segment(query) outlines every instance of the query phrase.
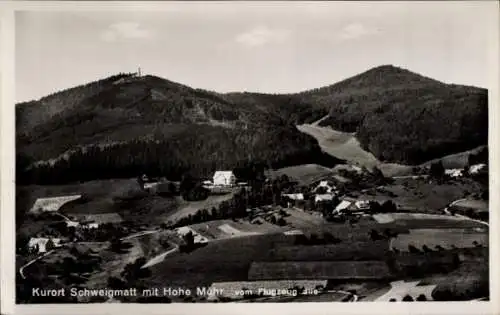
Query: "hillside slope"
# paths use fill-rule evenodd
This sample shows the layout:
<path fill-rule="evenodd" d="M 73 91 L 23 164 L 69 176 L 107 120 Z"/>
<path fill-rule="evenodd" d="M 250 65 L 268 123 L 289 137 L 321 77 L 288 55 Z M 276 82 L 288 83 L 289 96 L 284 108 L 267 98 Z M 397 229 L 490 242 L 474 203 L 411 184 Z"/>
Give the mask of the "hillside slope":
<path fill-rule="evenodd" d="M 256 93 L 233 93 L 226 96 L 234 101 L 260 105 L 275 113 L 279 113 L 286 121 L 298 124 L 309 124 L 329 115 L 320 121 L 319 126 L 329 126 L 338 131 L 354 133 L 364 149 L 370 152 L 381 161 L 415 165 L 442 156 L 468 150 L 487 144 L 488 132 L 488 111 L 487 90 L 475 87 L 446 84 L 394 66 L 384 65 L 369 70 L 335 84 L 299 93 L 283 95 L 268 95 Z"/>
<path fill-rule="evenodd" d="M 231 102 L 212 92 L 197 89 L 153 76 L 122 75 L 105 79 L 89 85 L 74 88 L 28 104 L 21 104 L 16 107 L 17 127 L 18 181 L 23 182 L 52 183 L 103 178 L 136 176 L 140 172 L 148 171 L 179 179 L 182 174 L 190 170 L 195 176 L 208 176 L 217 168 L 246 168 L 257 164 L 272 167 L 279 167 L 304 163 L 321 163 L 333 166 L 339 161 L 323 153 L 314 138 L 305 135 L 278 115 L 253 107 Z M 45 113 L 37 119 L 31 119 L 41 112 Z"/>
<path fill-rule="evenodd" d="M 487 90 L 473 87 L 445 84 L 393 66 L 382 66 L 371 70 L 332 86 L 303 94 L 303 98 L 320 106 L 326 105 L 330 108 L 329 117 L 319 124 L 344 131 L 354 132 L 364 148 L 383 161 L 399 162 L 407 164 L 416 164 L 445 155 L 472 149 L 478 146 L 487 144 L 488 134 L 488 111 Z"/>

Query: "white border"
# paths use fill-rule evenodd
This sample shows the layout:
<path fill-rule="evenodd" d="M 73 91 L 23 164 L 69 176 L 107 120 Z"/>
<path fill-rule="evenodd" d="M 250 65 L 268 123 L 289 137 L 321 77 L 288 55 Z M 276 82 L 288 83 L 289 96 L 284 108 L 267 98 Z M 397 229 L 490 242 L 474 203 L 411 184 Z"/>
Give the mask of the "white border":
<path fill-rule="evenodd" d="M 14 76 L 14 30 L 15 26 L 14 10 L 60 11 L 65 10 L 76 11 L 112 11 L 117 10 L 136 11 L 155 11 L 168 9 L 169 2 L 141 2 L 125 1 L 99 2 L 15 1 L 0 2 L 0 55 L 1 59 L 0 68 L 0 135 L 1 179 L 0 186 L 1 262 L 0 269 L 1 289 L 0 310 L 2 314 L 110 314 L 118 313 L 143 314 L 253 314 L 257 313 L 304 314 L 455 314 L 478 314 L 493 315 L 500 314 L 498 278 L 500 279 L 498 264 L 498 247 L 500 234 L 493 232 L 498 231 L 498 210 L 500 203 L 500 194 L 490 193 L 490 302 L 447 302 L 401 303 L 365 302 L 357 303 L 299 303 L 199 304 L 105 304 L 29 305 L 14 305 L 15 279 L 14 231 L 15 207 L 14 165 L 15 161 Z M 490 192 L 500 192 L 500 166 L 499 93 L 499 18 L 498 1 L 473 1 L 485 5 L 490 5 L 492 10 L 496 11 L 496 27 L 489 32 L 491 46 L 489 52 L 489 125 L 490 182 Z M 265 2 L 256 2 L 255 5 L 264 5 Z M 295 2 L 289 5 L 301 5 Z M 265 5 L 273 5 L 269 1 Z"/>

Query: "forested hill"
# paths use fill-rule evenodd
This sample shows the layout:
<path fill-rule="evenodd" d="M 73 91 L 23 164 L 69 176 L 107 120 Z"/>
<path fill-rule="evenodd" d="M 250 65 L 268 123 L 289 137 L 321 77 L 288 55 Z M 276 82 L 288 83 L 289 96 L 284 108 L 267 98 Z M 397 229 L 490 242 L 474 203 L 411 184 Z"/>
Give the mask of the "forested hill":
<path fill-rule="evenodd" d="M 243 169 L 256 166 L 277 167 L 306 163 L 318 163 L 332 166 L 340 161 L 323 153 L 316 140 L 298 131 L 294 125 L 287 122 L 277 113 L 230 101 L 216 93 L 193 88 L 154 76 L 138 76 L 130 73 L 115 76 L 53 94 L 40 100 L 16 105 L 17 169 L 19 183 L 60 183 L 76 180 L 136 176 L 144 171 L 178 180 L 183 173 L 189 172 L 196 176 L 210 176 L 215 169 Z"/>
<path fill-rule="evenodd" d="M 218 168 L 244 167 L 257 164 L 276 167 L 306 163 L 317 163 L 330 166 L 339 161 L 323 154 L 316 140 L 298 131 L 294 125 L 313 122 L 327 116 L 320 124 L 344 131 L 356 132 L 362 146 L 381 160 L 406 164 L 416 164 L 487 144 L 488 126 L 487 90 L 474 87 L 446 84 L 394 66 L 380 66 L 332 85 L 293 94 L 231 93 L 223 94 L 197 89 L 158 77 L 121 74 L 52 94 L 39 100 L 16 105 L 17 168 L 22 180 L 39 182 L 80 179 L 79 170 L 86 169 L 85 178 L 131 176 L 146 169 L 176 178 L 183 172 L 190 171 L 199 176 L 206 176 Z"/>
<path fill-rule="evenodd" d="M 254 93 L 233 93 L 225 96 L 234 101 L 265 106 L 280 114 L 285 120 L 299 124 L 314 122 L 327 115 L 320 125 L 347 132 L 356 132 L 362 146 L 383 161 L 417 164 L 446 155 L 463 151 L 487 144 L 488 132 L 488 112 L 487 89 L 443 83 L 395 66 L 385 65 L 367 71 L 332 85 L 295 94 L 279 95 L 269 95 Z"/>

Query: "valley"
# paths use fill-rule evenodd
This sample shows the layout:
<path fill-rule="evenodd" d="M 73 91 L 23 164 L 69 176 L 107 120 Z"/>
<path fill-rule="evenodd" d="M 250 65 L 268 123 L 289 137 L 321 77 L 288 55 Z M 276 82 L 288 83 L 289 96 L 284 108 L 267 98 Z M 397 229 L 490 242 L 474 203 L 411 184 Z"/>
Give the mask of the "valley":
<path fill-rule="evenodd" d="M 220 93 L 199 89 L 151 75 L 121 74 L 92 82 L 16 106 L 16 259 L 18 267 L 17 303 L 75 302 L 80 303 L 114 301 L 140 303 L 204 302 L 383 301 L 465 301 L 489 297 L 488 261 L 489 257 L 489 181 L 485 90 L 478 88 L 446 84 L 394 66 L 379 66 L 335 84 L 292 94 Z M 145 295 L 85 298 L 43 298 L 30 296 L 29 289 L 39 287 L 127 288 L 180 288 L 197 294 Z M 208 294 L 218 289 L 225 289 L 227 294 Z"/>

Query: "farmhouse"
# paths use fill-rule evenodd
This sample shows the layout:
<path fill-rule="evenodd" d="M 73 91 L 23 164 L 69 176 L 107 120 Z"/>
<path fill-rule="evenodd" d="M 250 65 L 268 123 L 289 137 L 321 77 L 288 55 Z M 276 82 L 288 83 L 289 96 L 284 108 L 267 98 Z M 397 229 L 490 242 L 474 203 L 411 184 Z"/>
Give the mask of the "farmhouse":
<path fill-rule="evenodd" d="M 462 177 L 463 175 L 463 169 L 446 169 L 445 172 L 445 174 L 451 177 L 455 177 L 454 178 L 458 177 Z"/>
<path fill-rule="evenodd" d="M 154 189 L 160 184 L 157 182 L 146 182 L 143 187 L 145 190 L 149 190 Z"/>
<path fill-rule="evenodd" d="M 58 238 L 39 238 L 35 237 L 30 239 L 28 245 L 29 250 L 34 252 L 43 253 L 44 253 L 56 247 L 60 247 L 61 246 L 60 242 L 62 241 Z"/>
<path fill-rule="evenodd" d="M 325 180 L 326 181 L 321 181 L 318 185 L 314 190 L 316 192 L 317 190 L 324 189 L 326 193 L 332 193 L 336 191 L 336 189 L 335 185 L 332 184 Z"/>
<path fill-rule="evenodd" d="M 175 229 L 176 233 L 181 237 L 183 237 L 189 233 L 190 231 L 193 235 L 194 239 L 194 243 L 207 243 L 208 241 L 209 240 L 205 237 L 201 235 L 196 231 L 188 227 L 184 226 L 185 227 L 182 227 Z"/>
<path fill-rule="evenodd" d="M 95 229 L 99 227 L 99 223 L 93 221 L 89 221 L 89 222 L 82 223 L 82 228 L 87 229 Z"/>
<path fill-rule="evenodd" d="M 236 178 L 233 172 L 231 171 L 216 171 L 213 177 L 213 184 L 219 186 L 233 186 L 236 182 Z"/>
<path fill-rule="evenodd" d="M 286 197 L 293 200 L 304 200 L 304 194 L 302 193 L 294 193 L 290 194 L 283 194 L 282 196 Z"/>
<path fill-rule="evenodd" d="M 81 224 L 79 222 L 70 220 L 66 220 L 65 222 L 67 227 L 77 227 Z"/>
<path fill-rule="evenodd" d="M 487 165 L 482 163 L 480 164 L 471 165 L 469 171 L 470 174 L 475 174 L 479 173 L 479 171 L 483 170 L 486 166 Z"/>
<path fill-rule="evenodd" d="M 318 194 L 316 195 L 315 196 L 315 201 L 316 203 L 326 201 L 332 201 L 334 197 L 334 195 L 332 194 Z"/>
<path fill-rule="evenodd" d="M 355 202 L 355 204 L 356 208 L 360 210 L 369 210 L 370 208 L 370 201 L 366 200 L 359 200 Z"/>
<path fill-rule="evenodd" d="M 347 210 L 352 206 L 352 202 L 348 200 L 342 200 L 336 207 L 333 211 L 334 215 L 336 213 L 340 213 Z"/>
<path fill-rule="evenodd" d="M 70 195 L 66 196 L 53 197 L 43 198 L 38 198 L 30 210 L 30 212 L 34 213 L 45 212 L 53 212 L 57 211 L 65 204 L 72 201 L 80 199 L 82 195 Z"/>

